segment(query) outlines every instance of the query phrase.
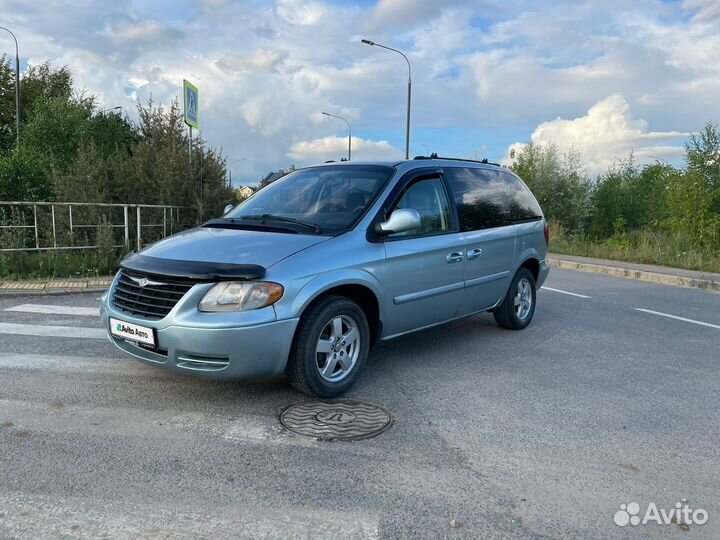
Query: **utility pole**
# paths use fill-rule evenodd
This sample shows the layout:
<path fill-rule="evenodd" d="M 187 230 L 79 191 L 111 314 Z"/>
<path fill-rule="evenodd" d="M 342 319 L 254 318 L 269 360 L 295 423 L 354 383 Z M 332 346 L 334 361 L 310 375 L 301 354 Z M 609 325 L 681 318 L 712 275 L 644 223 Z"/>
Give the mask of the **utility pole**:
<path fill-rule="evenodd" d="M 16 111 L 16 145 L 19 149 L 20 139 L 20 80 L 19 57 L 19 49 L 16 37 L 12 31 L 7 28 L 0 26 L 0 30 L 4 30 L 10 34 L 15 42 L 16 54 L 15 61 L 15 77 Z"/>

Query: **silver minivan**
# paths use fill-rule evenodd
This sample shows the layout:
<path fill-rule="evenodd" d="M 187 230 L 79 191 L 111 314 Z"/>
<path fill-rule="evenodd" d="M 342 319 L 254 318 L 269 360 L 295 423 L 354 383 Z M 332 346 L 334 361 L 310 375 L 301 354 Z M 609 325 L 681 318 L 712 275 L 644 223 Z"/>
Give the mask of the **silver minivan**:
<path fill-rule="evenodd" d="M 109 291 L 102 297 L 101 318 L 110 340 L 123 351 L 147 363 L 179 372 L 218 378 L 241 378 L 276 375 L 286 372 L 292 385 L 304 392 L 325 398 L 344 393 L 356 380 L 374 343 L 489 310 L 502 328 L 518 330 L 528 326 L 535 311 L 536 291 L 548 276 L 548 227 L 537 201 L 523 182 L 508 169 L 485 162 L 431 157 L 387 163 L 329 163 L 297 170 L 265 187 L 220 218 L 164 239 L 124 259 Z"/>

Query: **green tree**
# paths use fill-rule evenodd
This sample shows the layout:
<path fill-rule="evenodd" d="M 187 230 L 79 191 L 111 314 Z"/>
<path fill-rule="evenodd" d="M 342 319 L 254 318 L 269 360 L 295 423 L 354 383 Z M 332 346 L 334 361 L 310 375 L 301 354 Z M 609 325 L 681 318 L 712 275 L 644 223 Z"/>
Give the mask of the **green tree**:
<path fill-rule="evenodd" d="M 0 58 L 0 153 L 10 150 L 15 144 L 15 73 L 9 57 L 3 54 Z"/>
<path fill-rule="evenodd" d="M 537 198 L 547 218 L 559 221 L 565 230 L 571 233 L 577 233 L 584 229 L 591 209 L 590 192 L 591 186 L 583 166 L 581 155 L 572 149 L 562 155 L 554 143 L 545 146 L 529 143 L 516 157 L 511 169 L 525 181 Z"/>
<path fill-rule="evenodd" d="M 21 122 L 27 122 L 37 107 L 42 107 L 45 100 L 56 99 L 63 101 L 69 101 L 73 93 L 73 81 L 71 73 L 67 67 L 55 68 L 48 62 L 34 66 L 29 66 L 27 70 L 21 77 L 20 103 L 21 107 Z"/>
<path fill-rule="evenodd" d="M 703 177 L 701 184 L 707 198 L 711 200 L 710 207 L 715 213 L 720 213 L 720 132 L 716 123 L 708 122 L 700 133 L 692 134 L 685 146 L 686 152 L 686 160 L 689 172 Z"/>
<path fill-rule="evenodd" d="M 140 121 L 136 143 L 131 161 L 131 172 L 126 179 L 127 197 L 132 197 L 132 202 L 143 202 L 155 204 L 171 204 L 192 207 L 196 222 L 221 214 L 224 206 L 232 201 L 233 195 L 231 188 L 227 184 L 225 159 L 215 150 L 207 147 L 205 141 L 198 137 L 194 138 L 190 155 L 190 143 L 177 100 L 173 101 L 168 109 L 155 105 L 152 101 L 145 105 L 140 105 L 138 109 Z"/>
<path fill-rule="evenodd" d="M 79 99 L 59 97 L 42 97 L 35 105 L 22 129 L 21 146 L 42 151 L 54 167 L 66 169 L 70 168 L 75 159 L 77 151 L 82 142 L 90 139 L 91 116 L 94 104 L 92 98 Z"/>
<path fill-rule="evenodd" d="M 45 158 L 42 154 L 31 148 L 24 147 L 16 151 L 9 152 L 4 155 L 0 155 L 0 200 L 11 201 L 39 201 L 52 199 L 54 193 L 51 181 L 47 174 L 47 163 Z"/>
<path fill-rule="evenodd" d="M 107 161 L 103 158 L 93 142 L 81 144 L 74 159 L 68 167 L 54 167 L 51 172 L 56 200 L 67 202 L 110 202 L 110 181 Z"/>
<path fill-rule="evenodd" d="M 686 173 L 674 175 L 668 185 L 668 204 L 670 215 L 668 222 L 675 233 L 688 235 L 692 246 L 716 251 L 720 250 L 720 136 L 717 125 L 709 122 L 700 133 L 691 135 L 685 147 L 687 167 Z"/>

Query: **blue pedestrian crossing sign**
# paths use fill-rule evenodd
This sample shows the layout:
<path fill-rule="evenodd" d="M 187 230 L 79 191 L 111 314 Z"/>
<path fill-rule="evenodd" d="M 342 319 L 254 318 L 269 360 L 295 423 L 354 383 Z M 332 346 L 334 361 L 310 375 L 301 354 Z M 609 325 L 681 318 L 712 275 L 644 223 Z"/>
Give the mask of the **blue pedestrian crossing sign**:
<path fill-rule="evenodd" d="M 199 103 L 198 99 L 199 95 L 198 88 L 188 81 L 183 79 L 184 111 L 184 120 L 187 125 L 194 128 L 199 129 Z"/>

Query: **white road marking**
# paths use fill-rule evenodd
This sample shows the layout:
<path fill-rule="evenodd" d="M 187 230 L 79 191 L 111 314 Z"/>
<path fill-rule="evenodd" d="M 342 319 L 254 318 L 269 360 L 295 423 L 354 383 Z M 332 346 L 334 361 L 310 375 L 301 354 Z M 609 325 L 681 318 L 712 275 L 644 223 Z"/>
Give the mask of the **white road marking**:
<path fill-rule="evenodd" d="M 718 329 L 720 329 L 720 325 L 717 325 L 701 321 L 686 318 L 678 316 L 646 309 L 642 308 L 634 308 L 635 310 L 655 315 L 673 319 L 708 327 Z"/>
<path fill-rule="evenodd" d="M 45 494 L 4 490 L 0 495 L 0 505 L 3 509 L 3 520 L 0 524 L 0 535 L 10 538 L 30 537 L 47 538 L 65 537 L 88 538 L 168 538 L 185 539 L 204 538 L 267 539 L 306 538 L 334 538 L 376 540 L 380 537 L 380 515 L 369 512 L 311 507 L 307 505 L 299 507 L 269 503 L 265 506 L 253 505 L 231 499 L 209 503 L 199 500 L 192 505 L 171 501 L 160 501 L 148 504 L 141 498 L 136 502 L 130 502 L 127 497 L 117 496 L 106 499 L 97 496 L 79 497 L 67 497 L 59 493 Z"/>
<path fill-rule="evenodd" d="M 318 447 L 318 442 L 313 439 L 290 436 L 280 425 L 274 415 L 257 415 L 244 413 L 231 420 L 227 415 L 199 412 L 156 410 L 117 406 L 104 407 L 91 404 L 85 405 L 70 404 L 53 407 L 48 403 L 23 400 L 0 399 L 1 421 L 7 418 L 19 429 L 41 433 L 69 435 L 76 434 L 97 438 L 106 437 L 116 437 L 129 440 L 136 438 L 143 440 L 168 438 L 190 440 L 212 438 L 238 444 L 251 444 L 301 447 Z"/>
<path fill-rule="evenodd" d="M 103 356 L 96 358 L 70 355 L 66 356 L 45 354 L 28 354 L 0 352 L 0 370 L 31 370 L 47 372 L 57 372 L 79 374 L 95 373 L 116 375 L 121 374 L 131 374 L 135 376 L 141 376 L 154 378 L 171 376 L 170 372 L 146 365 L 126 356 Z"/>
<path fill-rule="evenodd" d="M 590 299 L 593 297 L 589 296 L 580 294 L 566 291 L 549 287 L 544 286 L 540 289 L 543 290 L 547 290 L 553 292 L 559 293 L 576 297 L 588 299 Z"/>
<path fill-rule="evenodd" d="M 24 304 L 7 308 L 3 311 L 16 312 L 21 312 L 47 314 L 69 315 L 86 316 L 99 316 L 99 308 L 97 307 L 90 308 L 86 307 L 79 307 L 55 305 L 29 304 Z"/>
<path fill-rule="evenodd" d="M 106 331 L 101 328 L 73 327 L 61 326 L 47 326 L 31 324 L 0 323 L 0 334 L 10 334 L 49 337 L 96 339 L 105 339 Z"/>

